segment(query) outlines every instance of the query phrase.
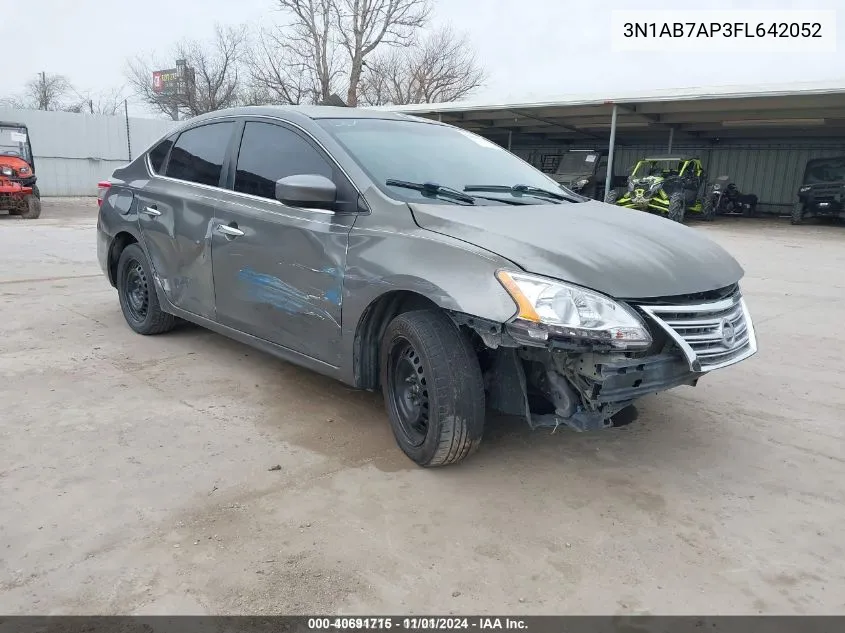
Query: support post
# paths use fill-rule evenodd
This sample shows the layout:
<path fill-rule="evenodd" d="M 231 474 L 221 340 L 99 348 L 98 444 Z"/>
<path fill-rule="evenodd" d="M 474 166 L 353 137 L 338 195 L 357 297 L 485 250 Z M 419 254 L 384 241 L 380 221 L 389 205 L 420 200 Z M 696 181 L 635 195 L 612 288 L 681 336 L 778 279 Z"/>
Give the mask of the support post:
<path fill-rule="evenodd" d="M 128 111 L 128 99 L 124 99 L 124 109 L 127 139 L 128 158 L 131 163 L 132 157 L 130 131 L 130 125 Z"/>
<path fill-rule="evenodd" d="M 508 151 L 511 151 L 512 141 L 512 130 L 509 130 L 508 133 L 508 142 L 507 147 Z"/>
<path fill-rule="evenodd" d="M 612 111 L 611 127 L 608 151 L 608 156 L 606 180 L 604 198 L 606 200 L 612 186 L 613 176 L 613 165 L 616 134 L 617 118 L 617 105 L 614 103 Z"/>
<path fill-rule="evenodd" d="M 671 127 L 669 131 L 669 137 L 667 153 L 670 154 L 672 153 L 673 141 L 674 131 L 674 127 Z"/>

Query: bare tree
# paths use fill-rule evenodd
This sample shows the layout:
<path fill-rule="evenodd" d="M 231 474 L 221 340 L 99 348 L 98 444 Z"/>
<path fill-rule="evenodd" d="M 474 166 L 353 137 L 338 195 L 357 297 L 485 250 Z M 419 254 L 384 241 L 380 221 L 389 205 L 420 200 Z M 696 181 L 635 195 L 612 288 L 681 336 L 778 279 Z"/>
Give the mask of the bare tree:
<path fill-rule="evenodd" d="M 247 100 L 259 103 L 301 104 L 318 102 L 330 93 L 333 80 L 337 74 L 329 65 L 325 56 L 323 64 L 309 61 L 318 59 L 304 53 L 309 49 L 303 39 L 287 37 L 282 29 L 277 27 L 260 33 L 248 56 L 248 64 L 250 72 L 250 84 L 248 91 L 253 97 Z"/>
<path fill-rule="evenodd" d="M 0 103 L 5 106 L 20 109 L 56 110 L 65 110 L 68 106 L 68 96 L 73 93 L 73 87 L 64 75 L 41 72 L 26 83 L 22 94 L 4 98 Z"/>
<path fill-rule="evenodd" d="M 358 95 L 366 60 L 379 46 L 406 46 L 411 43 L 417 30 L 427 22 L 430 12 L 429 0 L 278 0 L 279 7 L 291 16 L 293 22 L 281 30 L 282 36 L 287 38 L 285 45 L 315 74 L 319 87 L 319 101 L 327 101 L 333 93 L 339 70 L 336 54 L 338 48 L 345 53 L 344 69 L 346 76 L 347 105 L 355 107 L 358 103 Z"/>
<path fill-rule="evenodd" d="M 168 94 L 156 92 L 153 85 L 153 71 L 172 67 L 173 62 L 163 63 L 156 59 L 138 57 L 128 63 L 127 80 L 137 95 L 154 108 L 176 119 L 182 114 L 194 116 L 239 104 L 243 95 L 244 69 L 244 57 L 248 45 L 246 27 L 224 27 L 217 25 L 213 39 L 209 42 L 194 40 L 184 42 L 175 46 L 172 52 L 173 60 L 184 59 L 189 73 L 185 78 L 181 90 Z"/>
<path fill-rule="evenodd" d="M 394 48 L 378 55 L 366 65 L 367 71 L 361 85 L 361 102 L 371 105 L 426 103 L 455 101 L 467 96 L 482 85 L 486 78 L 486 73 L 480 65 L 468 37 L 464 34 L 458 34 L 449 25 L 428 35 L 416 46 L 399 49 Z"/>
<path fill-rule="evenodd" d="M 335 29 L 338 0 L 278 0 L 279 9 L 289 17 L 287 23 L 261 34 L 253 55 L 253 79 L 277 95 L 282 103 L 326 102 L 342 80 L 344 70 Z"/>
<path fill-rule="evenodd" d="M 350 59 L 349 82 L 347 105 L 354 107 L 358 102 L 358 92 L 365 60 L 380 44 L 406 46 L 412 43 L 417 30 L 425 25 L 431 11 L 427 0 L 334 0 L 337 4 L 336 12 L 338 32 L 342 46 L 346 49 Z"/>
<path fill-rule="evenodd" d="M 113 116 L 122 112 L 124 107 L 124 87 L 97 92 L 88 91 L 83 93 L 77 93 L 77 101 L 72 105 L 65 107 L 65 111 L 84 113 L 107 115 Z"/>

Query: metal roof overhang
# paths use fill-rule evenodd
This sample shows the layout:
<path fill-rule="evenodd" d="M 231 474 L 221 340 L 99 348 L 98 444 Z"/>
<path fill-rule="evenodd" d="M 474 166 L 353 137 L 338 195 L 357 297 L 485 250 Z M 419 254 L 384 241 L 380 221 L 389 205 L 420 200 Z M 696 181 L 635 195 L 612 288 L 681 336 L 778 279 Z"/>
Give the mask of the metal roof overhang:
<path fill-rule="evenodd" d="M 481 134 L 504 145 L 534 143 L 575 143 L 606 142 L 610 135 L 613 109 L 617 110 L 616 145 L 663 142 L 671 135 L 676 143 L 688 141 L 701 142 L 731 139 L 801 138 L 845 136 L 845 81 L 834 84 L 794 84 L 782 86 L 699 88 L 624 95 L 610 98 L 597 96 L 555 98 L 521 102 L 483 103 L 462 102 L 381 107 L 387 110 L 443 121 Z"/>

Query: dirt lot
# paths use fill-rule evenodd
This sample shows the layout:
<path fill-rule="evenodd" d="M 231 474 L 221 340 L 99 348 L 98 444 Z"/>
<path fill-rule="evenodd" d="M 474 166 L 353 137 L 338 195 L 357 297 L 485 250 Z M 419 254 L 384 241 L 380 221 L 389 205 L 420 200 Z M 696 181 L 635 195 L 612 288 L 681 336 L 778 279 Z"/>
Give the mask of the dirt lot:
<path fill-rule="evenodd" d="M 532 432 L 517 420 L 493 419 L 480 453 L 458 467 L 431 471 L 416 468 L 394 445 L 379 396 L 355 391 L 198 328 L 186 327 L 164 337 L 139 337 L 124 324 L 113 289 L 100 274 L 95 255 L 95 200 L 47 201 L 40 221 L 0 217 L 0 613 L 504 613 L 845 613 L 845 396 L 841 371 L 845 317 L 845 226 L 790 226 L 787 221 L 720 221 L 702 229 L 737 255 L 749 273 L 744 285 L 762 348 L 751 361 L 706 377 L 698 388 L 684 388 L 645 400 L 634 425 L 595 434 Z"/>

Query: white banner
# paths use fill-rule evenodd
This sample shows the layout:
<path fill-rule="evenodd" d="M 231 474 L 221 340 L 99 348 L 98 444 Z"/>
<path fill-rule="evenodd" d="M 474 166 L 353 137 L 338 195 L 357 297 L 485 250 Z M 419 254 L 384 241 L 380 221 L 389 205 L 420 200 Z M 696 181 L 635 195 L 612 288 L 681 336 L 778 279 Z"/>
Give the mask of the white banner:
<path fill-rule="evenodd" d="M 772 53 L 785 52 L 800 53 L 837 52 L 836 11 L 824 10 L 626 10 L 611 12 L 612 52 L 725 53 Z"/>

